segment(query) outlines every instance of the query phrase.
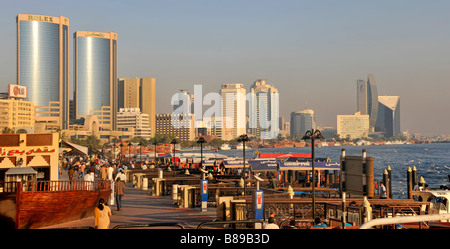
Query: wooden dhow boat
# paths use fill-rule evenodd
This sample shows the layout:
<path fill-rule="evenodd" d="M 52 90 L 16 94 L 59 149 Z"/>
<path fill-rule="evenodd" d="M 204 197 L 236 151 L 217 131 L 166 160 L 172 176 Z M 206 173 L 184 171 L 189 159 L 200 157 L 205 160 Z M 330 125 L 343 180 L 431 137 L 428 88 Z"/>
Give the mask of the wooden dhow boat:
<path fill-rule="evenodd" d="M 0 228 L 32 229 L 44 227 L 93 216 L 95 206 L 97 206 L 99 199 L 109 200 L 112 190 L 110 181 L 92 181 L 37 181 L 7 182 L 3 183 L 3 187 L 0 191 Z"/>

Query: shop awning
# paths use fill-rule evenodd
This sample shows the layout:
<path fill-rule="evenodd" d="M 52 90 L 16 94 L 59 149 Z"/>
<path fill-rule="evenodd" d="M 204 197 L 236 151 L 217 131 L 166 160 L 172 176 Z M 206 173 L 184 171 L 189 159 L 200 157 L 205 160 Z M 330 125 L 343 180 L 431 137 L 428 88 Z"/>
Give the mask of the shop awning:
<path fill-rule="evenodd" d="M 9 169 L 4 173 L 7 175 L 22 175 L 37 174 L 37 171 L 35 170 L 31 167 L 14 167 Z"/>
<path fill-rule="evenodd" d="M 63 144 L 69 147 L 78 152 L 83 154 L 88 155 L 88 147 L 83 146 L 72 143 L 62 140 L 62 144 Z"/>

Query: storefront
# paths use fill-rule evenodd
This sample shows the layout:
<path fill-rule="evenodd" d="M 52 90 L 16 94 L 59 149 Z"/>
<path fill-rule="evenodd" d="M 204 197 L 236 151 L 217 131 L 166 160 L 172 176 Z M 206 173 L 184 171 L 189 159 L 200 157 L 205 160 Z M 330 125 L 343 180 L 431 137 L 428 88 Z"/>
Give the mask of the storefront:
<path fill-rule="evenodd" d="M 59 146 L 58 141 L 59 137 L 59 133 L 49 133 L 45 134 L 0 134 L 0 182 L 5 180 L 6 173 L 9 169 L 19 167 L 32 167 L 37 173 L 37 180 L 58 180 L 58 156 Z"/>

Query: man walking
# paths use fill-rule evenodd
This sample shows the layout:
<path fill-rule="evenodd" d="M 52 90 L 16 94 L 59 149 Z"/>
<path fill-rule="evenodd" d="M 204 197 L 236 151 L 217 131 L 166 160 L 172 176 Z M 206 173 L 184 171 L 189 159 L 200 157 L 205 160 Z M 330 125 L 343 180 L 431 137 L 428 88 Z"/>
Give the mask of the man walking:
<path fill-rule="evenodd" d="M 115 195 L 116 201 L 117 211 L 120 211 L 120 209 L 122 206 L 122 197 L 126 194 L 124 193 L 125 187 L 125 179 L 126 179 L 125 175 L 122 170 L 119 170 L 119 174 L 116 177 L 115 191 Z"/>

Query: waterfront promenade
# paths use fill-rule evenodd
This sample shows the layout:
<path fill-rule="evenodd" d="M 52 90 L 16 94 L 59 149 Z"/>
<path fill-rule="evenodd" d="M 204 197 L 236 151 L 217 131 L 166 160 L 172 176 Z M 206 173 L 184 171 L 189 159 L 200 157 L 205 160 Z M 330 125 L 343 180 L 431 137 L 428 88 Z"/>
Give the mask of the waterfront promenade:
<path fill-rule="evenodd" d="M 117 210 L 115 205 L 110 206 L 113 214 L 110 218 L 111 222 L 111 229 L 118 225 L 137 224 L 164 223 L 179 223 L 187 229 L 195 229 L 201 222 L 212 221 L 216 218 L 216 208 L 211 207 L 203 213 L 200 208 L 179 208 L 176 204 L 175 206 L 171 196 L 162 196 L 164 197 L 153 196 L 146 191 L 139 189 L 133 188 L 132 183 L 126 183 L 125 195 L 122 200 L 122 207 L 120 211 Z M 46 227 L 43 229 L 64 228 L 84 228 L 94 227 L 94 216 L 79 220 Z M 178 227 L 155 227 L 156 229 L 160 228 L 169 229 Z M 64 179 L 64 172 L 61 178 Z"/>

